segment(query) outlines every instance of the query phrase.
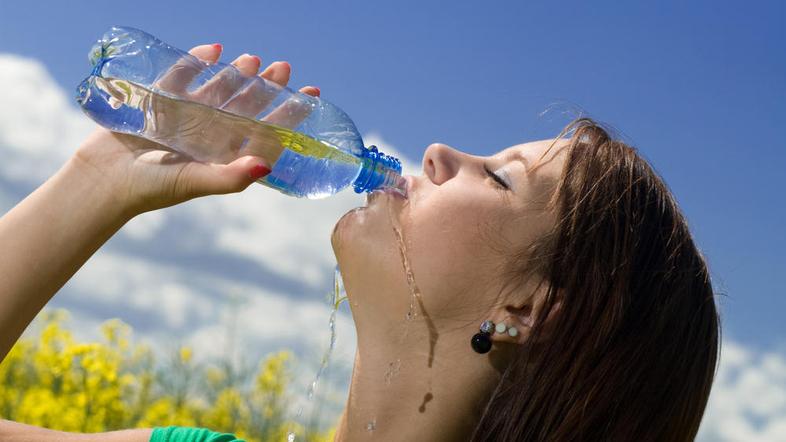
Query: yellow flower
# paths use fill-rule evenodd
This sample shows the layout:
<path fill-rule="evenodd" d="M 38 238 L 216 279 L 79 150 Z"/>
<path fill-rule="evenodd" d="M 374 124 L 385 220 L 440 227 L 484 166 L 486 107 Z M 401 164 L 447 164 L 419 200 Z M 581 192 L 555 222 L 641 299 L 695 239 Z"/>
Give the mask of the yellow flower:
<path fill-rule="evenodd" d="M 193 352 L 191 348 L 187 346 L 184 346 L 180 348 L 179 356 L 180 355 L 181 360 L 184 364 L 188 364 L 191 360 L 193 355 Z"/>
<path fill-rule="evenodd" d="M 256 386 L 259 392 L 267 394 L 282 395 L 289 380 L 289 375 L 286 368 L 286 363 L 291 357 L 291 353 L 284 351 L 279 352 L 268 356 L 261 364 Z"/>
<path fill-rule="evenodd" d="M 232 432 L 249 442 L 285 439 L 288 431 L 294 429 L 299 434 L 309 433 L 309 441 L 332 441 L 332 432 L 318 433 L 297 423 L 285 420 L 288 401 L 287 390 L 291 377 L 288 367 L 292 354 L 286 351 L 270 354 L 260 363 L 259 370 L 250 385 L 237 376 L 243 371 L 230 365 L 204 366 L 193 364 L 196 355 L 191 347 L 181 347 L 171 366 L 159 367 L 149 346 L 139 344 L 131 345 L 132 329 L 117 318 L 101 324 L 102 342 L 78 342 L 64 325 L 69 313 L 62 310 L 42 312 L 26 335 L 15 344 L 0 365 L 0 416 L 7 419 L 64 431 L 81 432 L 100 432 L 126 428 L 174 425 L 206 427 L 217 431 Z"/>

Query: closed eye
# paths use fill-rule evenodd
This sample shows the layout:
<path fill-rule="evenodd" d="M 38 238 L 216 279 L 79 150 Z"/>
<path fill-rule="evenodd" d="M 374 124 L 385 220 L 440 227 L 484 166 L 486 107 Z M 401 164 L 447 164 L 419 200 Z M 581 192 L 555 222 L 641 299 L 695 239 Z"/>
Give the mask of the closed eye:
<path fill-rule="evenodd" d="M 499 176 L 495 173 L 490 170 L 487 165 L 484 164 L 484 169 L 488 176 L 490 177 L 496 182 L 503 188 L 507 190 L 510 190 L 510 186 Z"/>

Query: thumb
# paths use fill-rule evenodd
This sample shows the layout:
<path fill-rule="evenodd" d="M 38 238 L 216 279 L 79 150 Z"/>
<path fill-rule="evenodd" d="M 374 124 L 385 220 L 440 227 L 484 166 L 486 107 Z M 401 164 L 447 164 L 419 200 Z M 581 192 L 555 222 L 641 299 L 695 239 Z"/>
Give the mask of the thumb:
<path fill-rule="evenodd" d="M 271 169 L 265 160 L 259 157 L 245 156 L 236 159 L 228 164 L 202 163 L 191 163 L 192 167 L 188 172 L 188 180 L 194 193 L 200 196 L 215 194 L 223 194 L 239 192 L 245 189 L 252 183 L 270 173 Z"/>

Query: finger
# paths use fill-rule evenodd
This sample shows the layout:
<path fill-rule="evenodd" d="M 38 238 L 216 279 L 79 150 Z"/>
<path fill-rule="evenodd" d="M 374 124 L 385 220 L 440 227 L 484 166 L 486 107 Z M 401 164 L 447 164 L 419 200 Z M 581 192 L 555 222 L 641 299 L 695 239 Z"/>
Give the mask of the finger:
<path fill-rule="evenodd" d="M 249 77 L 253 77 L 258 71 L 261 61 L 259 57 L 247 54 L 243 54 L 231 63 L 232 66 L 227 66 L 198 89 L 192 93 L 192 98 L 196 101 L 211 106 L 219 106 L 225 103 L 244 85 L 249 82 Z"/>
<path fill-rule="evenodd" d="M 299 100 L 294 96 L 288 100 L 270 113 L 262 120 L 269 123 L 284 127 L 291 128 L 297 127 L 303 120 L 307 118 L 310 113 L 313 109 L 314 103 L 310 101 Z M 319 97 L 321 93 L 320 89 L 315 86 L 305 86 L 298 91 L 302 93 L 314 97 Z"/>
<path fill-rule="evenodd" d="M 196 57 L 200 60 L 207 63 L 216 63 L 218 60 L 223 50 L 223 46 L 219 43 L 212 44 L 208 44 L 196 46 L 189 50 L 189 54 L 190 54 Z"/>
<path fill-rule="evenodd" d="M 226 111 L 245 116 L 256 116 L 269 106 L 280 91 L 274 88 L 266 87 L 265 83 L 255 82 L 230 99 L 223 107 Z M 262 120 L 287 127 L 294 127 L 307 117 L 312 107 L 311 103 L 294 102 L 290 100 L 272 111 Z M 274 62 L 259 76 L 284 87 L 289 80 L 291 69 L 287 62 Z M 316 97 L 320 95 L 319 87 L 308 86 L 301 89 L 304 94 Z"/>
<path fill-rule="evenodd" d="M 271 170 L 267 163 L 262 158 L 251 156 L 245 156 L 237 159 L 228 164 L 204 163 L 194 162 L 188 164 L 188 168 L 179 176 L 185 181 L 182 185 L 188 189 L 189 196 L 194 197 L 216 194 L 224 194 L 242 191 L 254 182 L 269 174 Z"/>
<path fill-rule="evenodd" d="M 200 45 L 193 48 L 189 51 L 190 56 L 184 56 L 173 65 L 154 83 L 154 87 L 178 95 L 185 95 L 188 86 L 193 80 L 205 67 L 205 63 L 211 64 L 217 62 L 223 49 L 221 45 L 217 43 L 210 45 Z"/>
<path fill-rule="evenodd" d="M 277 61 L 268 66 L 260 75 L 262 77 L 270 81 L 272 81 L 282 86 L 286 86 L 288 84 L 291 74 L 291 67 L 288 62 Z"/>
<path fill-rule="evenodd" d="M 272 83 L 266 83 L 259 79 L 249 84 L 246 88 L 236 94 L 221 107 L 231 113 L 254 118 L 271 104 L 281 91 L 280 87 Z"/>
<path fill-rule="evenodd" d="M 263 118 L 262 120 L 268 123 L 273 124 L 287 128 L 296 128 L 302 121 L 308 117 L 316 105 L 317 101 L 302 94 L 293 94 L 284 102 Z"/>
<path fill-rule="evenodd" d="M 281 91 L 275 87 L 270 87 L 262 82 L 253 82 L 246 89 L 232 97 L 230 101 L 225 104 L 223 108 L 230 112 L 245 116 L 256 116 L 266 109 L 275 98 Z M 291 69 L 288 63 L 284 62 L 273 62 L 260 76 L 268 81 L 280 86 L 285 86 L 289 79 Z M 311 87 L 317 90 L 317 95 L 313 95 L 313 89 L 309 95 L 318 96 L 318 88 Z"/>
<path fill-rule="evenodd" d="M 305 86 L 299 90 L 300 92 L 314 97 L 318 97 L 321 95 L 321 91 L 318 87 L 314 86 Z"/>
<path fill-rule="evenodd" d="M 261 65 L 261 58 L 256 55 L 247 54 L 243 54 L 235 60 L 232 64 L 245 76 L 250 77 L 255 76 L 258 72 Z"/>

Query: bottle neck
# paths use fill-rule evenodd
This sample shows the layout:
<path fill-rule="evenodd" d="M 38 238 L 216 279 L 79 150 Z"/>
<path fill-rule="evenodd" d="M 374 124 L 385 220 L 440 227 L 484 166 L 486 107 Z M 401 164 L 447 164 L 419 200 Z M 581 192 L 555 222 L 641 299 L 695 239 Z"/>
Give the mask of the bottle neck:
<path fill-rule="evenodd" d="M 356 193 L 369 192 L 379 189 L 388 189 L 393 190 L 406 197 L 406 181 L 401 174 L 402 169 L 400 161 L 396 158 L 385 154 L 381 152 L 373 145 L 368 148 L 364 147 L 358 156 L 362 162 L 361 170 L 358 176 L 354 182 L 353 187 Z"/>

